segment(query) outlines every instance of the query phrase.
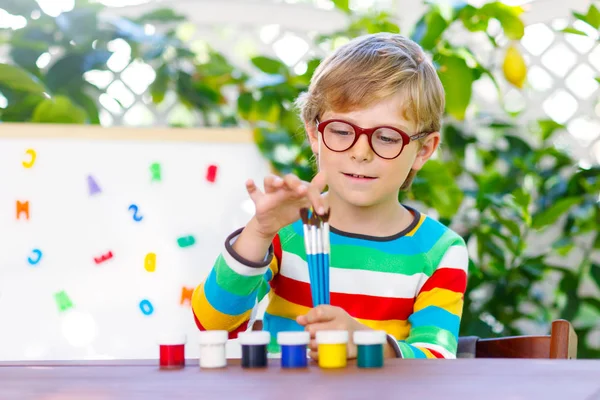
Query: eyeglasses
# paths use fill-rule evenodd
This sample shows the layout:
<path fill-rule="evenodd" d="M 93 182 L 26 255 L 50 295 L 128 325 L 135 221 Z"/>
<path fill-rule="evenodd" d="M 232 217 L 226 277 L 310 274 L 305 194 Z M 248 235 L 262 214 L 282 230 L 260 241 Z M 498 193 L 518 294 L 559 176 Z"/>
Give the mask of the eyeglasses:
<path fill-rule="evenodd" d="M 410 136 L 406 133 L 396 128 L 389 126 L 382 126 L 365 129 L 346 121 L 339 119 L 333 119 L 320 122 L 317 119 L 317 129 L 322 135 L 323 142 L 328 149 L 335 152 L 343 152 L 349 150 L 358 141 L 359 137 L 363 134 L 367 135 L 370 146 L 374 153 L 384 159 L 393 159 L 399 156 L 407 145 L 412 141 L 420 139 L 427 136 L 430 132 L 426 132 Z"/>

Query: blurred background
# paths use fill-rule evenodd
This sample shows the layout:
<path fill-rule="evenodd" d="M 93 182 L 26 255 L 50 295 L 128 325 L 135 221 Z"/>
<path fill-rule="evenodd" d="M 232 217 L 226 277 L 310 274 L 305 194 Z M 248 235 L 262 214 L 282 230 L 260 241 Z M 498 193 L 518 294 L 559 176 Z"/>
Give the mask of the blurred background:
<path fill-rule="evenodd" d="M 234 128 L 251 131 L 256 148 L 277 173 L 293 172 L 309 180 L 315 168 L 293 101 L 308 85 L 314 69 L 328 52 L 362 33 L 399 32 L 413 38 L 431 55 L 447 92 L 447 102 L 441 149 L 417 177 L 411 192 L 401 194 L 401 200 L 419 207 L 459 232 L 468 243 L 472 262 L 461 334 L 486 337 L 522 334 L 548 334 L 553 319 L 564 318 L 573 323 L 579 336 L 579 358 L 600 358 L 600 11 L 600 2 L 579 0 L 433 1 L 397 0 L 0 0 L 0 131 L 3 122 L 80 124 L 110 127 Z"/>

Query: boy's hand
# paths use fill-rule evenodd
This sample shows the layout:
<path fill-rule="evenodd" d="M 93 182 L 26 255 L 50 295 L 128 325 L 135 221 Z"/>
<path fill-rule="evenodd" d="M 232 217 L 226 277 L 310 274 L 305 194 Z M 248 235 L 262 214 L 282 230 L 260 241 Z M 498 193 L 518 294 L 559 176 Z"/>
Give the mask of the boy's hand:
<path fill-rule="evenodd" d="M 253 232 L 265 238 L 272 238 L 279 230 L 300 218 L 300 209 L 312 207 L 320 214 L 319 210 L 327 211 L 327 205 L 326 196 L 321 194 L 326 185 L 325 173 L 319 172 L 310 183 L 301 180 L 293 174 L 288 174 L 283 178 L 271 176 L 264 179 L 264 193 L 259 190 L 253 181 L 249 180 L 246 184 L 247 191 L 255 205 L 255 215 L 252 222 Z"/>
<path fill-rule="evenodd" d="M 348 359 L 356 358 L 357 354 L 357 350 L 356 346 L 353 342 L 353 332 L 357 330 L 369 330 L 370 328 L 358 322 L 345 311 L 342 308 L 328 305 L 320 305 L 310 310 L 306 315 L 297 316 L 297 321 L 300 325 L 304 326 L 306 331 L 310 332 L 311 340 L 309 345 L 311 358 L 317 360 L 318 357 L 316 339 L 315 341 L 316 332 L 320 330 L 345 330 L 349 332 L 348 351 Z"/>

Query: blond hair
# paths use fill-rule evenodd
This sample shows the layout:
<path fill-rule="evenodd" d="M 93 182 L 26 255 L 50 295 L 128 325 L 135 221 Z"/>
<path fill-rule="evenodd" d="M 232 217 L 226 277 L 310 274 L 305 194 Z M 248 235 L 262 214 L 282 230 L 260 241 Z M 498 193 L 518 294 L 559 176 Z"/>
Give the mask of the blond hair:
<path fill-rule="evenodd" d="M 414 122 L 418 132 L 406 132 L 412 135 L 423 132 L 439 132 L 445 105 L 444 89 L 433 65 L 421 47 L 413 41 L 400 34 L 378 33 L 355 38 L 339 48 L 321 62 L 313 74 L 308 91 L 300 95 L 296 103 L 300 110 L 300 115 L 304 123 L 313 124 L 326 111 L 346 112 L 369 106 L 400 93 L 404 98 L 404 108 L 398 111 L 408 120 Z M 401 189 L 405 190 L 409 188 L 417 171 L 411 171 Z"/>

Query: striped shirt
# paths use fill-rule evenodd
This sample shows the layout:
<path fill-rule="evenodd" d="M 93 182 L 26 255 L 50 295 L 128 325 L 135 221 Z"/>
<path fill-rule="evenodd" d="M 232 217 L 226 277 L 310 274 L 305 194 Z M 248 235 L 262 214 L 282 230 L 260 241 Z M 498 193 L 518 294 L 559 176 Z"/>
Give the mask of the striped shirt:
<path fill-rule="evenodd" d="M 388 340 L 400 358 L 455 358 L 467 279 L 468 255 L 464 240 L 457 234 L 437 221 L 411 208 L 414 218 L 413 223 L 403 231 L 390 237 L 374 237 L 343 232 L 331 227 L 330 304 L 342 308 L 359 322 L 371 328 L 387 331 Z M 276 352 L 278 347 L 274 341 L 279 331 L 304 330 L 295 320 L 297 316 L 306 314 L 312 306 L 307 259 L 304 244 L 302 220 L 299 220 L 279 231 L 275 238 L 263 263 L 247 261 L 233 250 L 232 243 L 243 229 L 236 230 L 226 239 L 224 248 L 204 282 L 195 288 L 192 298 L 192 310 L 199 330 L 228 330 L 230 338 L 236 338 L 238 333 L 247 329 L 253 308 L 263 299 L 268 302 L 263 319 L 263 329 L 270 331 L 272 339 L 269 351 Z"/>

